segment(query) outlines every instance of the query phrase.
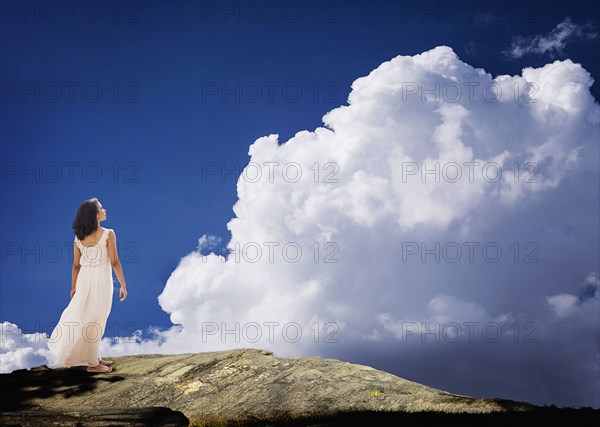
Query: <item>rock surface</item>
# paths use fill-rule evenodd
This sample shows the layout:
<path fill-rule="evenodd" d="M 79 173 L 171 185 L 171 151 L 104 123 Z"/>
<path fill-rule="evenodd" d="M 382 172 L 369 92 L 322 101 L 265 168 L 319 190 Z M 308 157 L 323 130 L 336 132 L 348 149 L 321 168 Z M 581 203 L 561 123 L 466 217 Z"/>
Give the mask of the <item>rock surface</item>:
<path fill-rule="evenodd" d="M 140 418 L 156 409 L 156 425 L 187 425 L 186 421 L 176 424 L 180 411 L 191 423 L 200 424 L 211 422 L 239 423 L 263 420 L 288 420 L 302 417 L 329 416 L 342 413 L 374 411 L 489 414 L 493 413 L 531 411 L 539 407 L 530 404 L 505 400 L 473 398 L 445 392 L 403 379 L 389 373 L 369 367 L 321 357 L 274 357 L 271 352 L 258 349 L 246 348 L 226 351 L 169 355 L 151 354 L 113 357 L 113 372 L 106 374 L 86 372 L 85 367 L 50 369 L 45 365 L 0 375 L 1 405 L 5 417 L 14 416 L 14 411 L 33 410 L 56 411 L 73 416 L 73 411 L 92 410 L 133 412 L 138 410 Z M 158 423 L 160 409 L 169 408 L 175 412 L 162 412 L 165 424 Z M 134 419 L 122 423 L 135 425 Z"/>

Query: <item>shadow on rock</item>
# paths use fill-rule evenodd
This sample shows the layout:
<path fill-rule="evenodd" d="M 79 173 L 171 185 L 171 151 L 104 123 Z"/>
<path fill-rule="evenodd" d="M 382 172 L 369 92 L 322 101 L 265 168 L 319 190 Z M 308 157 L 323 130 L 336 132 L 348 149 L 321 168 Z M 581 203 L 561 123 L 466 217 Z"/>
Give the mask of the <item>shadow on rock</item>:
<path fill-rule="evenodd" d="M 95 390 L 101 382 L 108 382 L 112 383 L 120 381 L 125 377 L 109 373 L 91 373 L 87 371 L 85 366 L 66 368 L 49 369 L 45 364 L 29 370 L 25 369 L 15 370 L 9 375 L 0 375 L 0 410 L 20 410 L 35 407 L 30 401 L 35 398 L 44 398 L 60 396 L 66 399 Z"/>

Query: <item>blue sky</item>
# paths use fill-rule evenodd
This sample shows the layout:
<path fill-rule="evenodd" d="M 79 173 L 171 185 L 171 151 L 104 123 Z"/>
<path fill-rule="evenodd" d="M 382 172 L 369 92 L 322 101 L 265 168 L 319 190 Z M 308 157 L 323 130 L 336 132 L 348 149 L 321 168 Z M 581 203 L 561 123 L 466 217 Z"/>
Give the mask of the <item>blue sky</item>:
<path fill-rule="evenodd" d="M 197 248 L 200 236 L 211 235 L 228 242 L 232 235 L 226 224 L 236 216 L 232 208 L 238 199 L 237 177 L 249 160 L 249 147 L 260 137 L 278 133 L 280 145 L 300 131 L 323 127 L 323 115 L 346 102 L 353 82 L 398 55 L 411 56 L 448 45 L 462 61 L 493 75 L 521 75 L 523 67 L 538 67 L 567 58 L 581 65 L 596 81 L 589 90 L 599 100 L 600 55 L 598 40 L 600 5 L 593 1 L 507 2 L 498 11 L 484 2 L 456 2 L 456 9 L 447 9 L 447 3 L 427 2 L 435 11 L 424 16 L 421 3 L 396 1 L 283 2 L 271 12 L 267 3 L 252 2 L 261 15 L 255 23 L 247 2 L 160 1 L 125 2 L 99 2 L 101 17 L 95 20 L 92 9 L 74 8 L 72 16 L 67 5 L 56 1 L 57 10 L 41 9 L 38 2 L 3 2 L 0 29 L 0 73 L 2 82 L 0 127 L 2 174 L 0 207 L 2 252 L 0 320 L 18 324 L 24 333 L 50 332 L 69 299 L 72 255 L 72 221 L 80 201 L 97 196 L 107 210 L 108 220 L 101 225 L 115 230 L 130 295 L 125 303 L 114 301 L 105 337 L 122 336 L 154 326 L 164 330 L 172 326 L 169 316 L 156 301 L 182 258 Z M 577 396 L 575 403 L 562 393 L 538 392 L 533 381 L 519 392 L 471 378 L 458 385 L 453 377 L 439 373 L 435 379 L 422 367 L 415 367 L 410 379 L 461 393 L 480 394 L 489 393 L 538 402 L 600 404 L 599 395 Z M 408 377 L 410 373 L 393 364 L 394 353 L 364 354 L 355 347 L 340 349 L 330 353 L 339 358 L 378 367 Z M 553 273 L 582 283 L 589 273 L 597 270 L 596 228 L 581 245 L 590 257 L 579 261 L 581 270 L 562 269 Z M 535 49 L 535 35 L 549 35 L 566 17 L 582 32 L 566 34 L 560 49 Z M 503 54 L 518 36 L 532 50 L 520 57 Z M 223 177 L 202 175 L 211 164 L 235 172 Z M 597 193 L 584 206 L 587 220 L 597 213 Z M 413 353 L 419 356 L 405 356 L 416 366 L 423 353 Z M 497 299 L 518 299 L 500 291 Z M 450 19 L 457 9 L 463 18 Z M 474 300 L 482 290 L 472 289 Z M 233 12 L 220 16 L 226 6 Z"/>

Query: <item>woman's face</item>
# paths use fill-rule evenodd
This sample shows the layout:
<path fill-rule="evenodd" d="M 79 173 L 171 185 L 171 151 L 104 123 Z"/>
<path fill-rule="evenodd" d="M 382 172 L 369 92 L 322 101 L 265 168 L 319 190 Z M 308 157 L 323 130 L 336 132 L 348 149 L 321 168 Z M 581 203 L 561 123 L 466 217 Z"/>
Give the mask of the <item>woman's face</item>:
<path fill-rule="evenodd" d="M 101 203 L 99 202 L 97 202 L 98 208 L 98 212 L 97 216 L 98 222 L 99 223 L 102 221 L 106 220 L 107 216 L 106 215 L 106 210 L 103 208 Z"/>

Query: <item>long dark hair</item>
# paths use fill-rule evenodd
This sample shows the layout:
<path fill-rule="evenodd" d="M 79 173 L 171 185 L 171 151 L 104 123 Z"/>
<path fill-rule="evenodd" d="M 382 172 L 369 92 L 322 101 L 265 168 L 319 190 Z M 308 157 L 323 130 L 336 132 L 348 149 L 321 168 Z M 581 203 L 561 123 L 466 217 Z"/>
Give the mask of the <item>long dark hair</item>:
<path fill-rule="evenodd" d="M 86 200 L 79 205 L 75 219 L 74 219 L 72 227 L 76 236 L 80 241 L 93 232 L 97 230 L 98 226 L 97 216 L 98 212 L 97 198 L 93 196 L 93 198 Z"/>

